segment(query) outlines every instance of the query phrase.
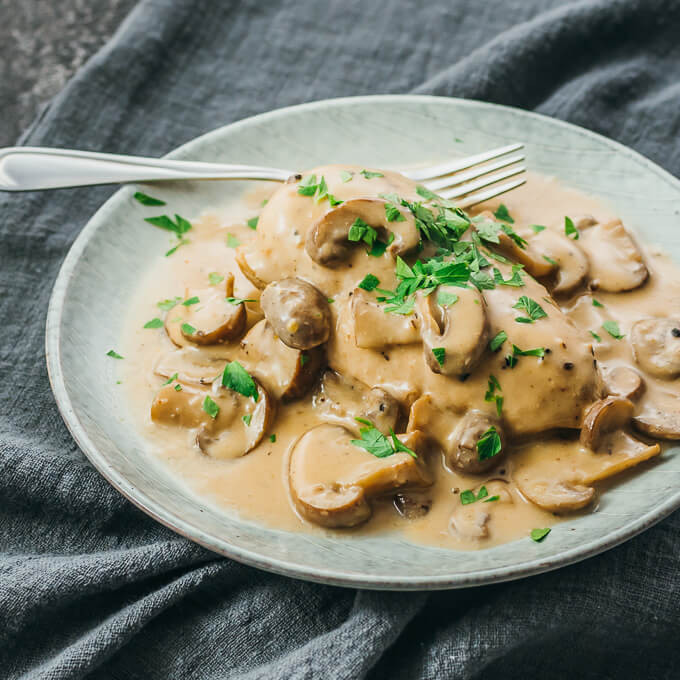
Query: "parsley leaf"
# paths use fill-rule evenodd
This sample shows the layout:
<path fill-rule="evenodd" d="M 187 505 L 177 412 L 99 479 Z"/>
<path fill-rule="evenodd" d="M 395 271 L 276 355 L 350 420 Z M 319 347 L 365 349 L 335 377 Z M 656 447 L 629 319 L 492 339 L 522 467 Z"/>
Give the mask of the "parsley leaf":
<path fill-rule="evenodd" d="M 558 265 L 557 261 L 550 257 L 546 255 L 542 255 L 543 259 L 547 262 L 551 264 L 556 266 Z"/>
<path fill-rule="evenodd" d="M 246 223 L 248 227 L 254 230 L 258 229 L 257 228 L 258 223 L 259 219 L 259 216 L 255 216 L 255 217 L 248 219 Z"/>
<path fill-rule="evenodd" d="M 502 330 L 494 336 L 489 343 L 489 347 L 491 351 L 496 352 L 508 338 L 507 333 Z"/>
<path fill-rule="evenodd" d="M 176 244 L 176 245 L 171 248 L 166 252 L 165 253 L 165 257 L 168 257 L 173 254 L 177 251 L 179 247 L 189 244 L 191 242 L 187 239 L 180 239 Z"/>
<path fill-rule="evenodd" d="M 597 300 L 598 299 L 593 298 L 592 301 L 592 305 L 595 307 L 603 308 L 604 306 L 602 303 Z"/>
<path fill-rule="evenodd" d="M 340 177 L 342 182 L 345 183 L 350 182 L 353 177 L 353 173 L 350 172 L 343 169 L 340 173 Z"/>
<path fill-rule="evenodd" d="M 399 440 L 391 429 L 389 439 L 376 428 L 371 421 L 358 417 L 354 419 L 366 427 L 360 429 L 361 440 L 351 440 L 352 444 L 364 449 L 373 455 L 380 458 L 386 457 L 398 452 L 402 452 L 407 453 L 416 459 L 418 455 Z"/>
<path fill-rule="evenodd" d="M 248 302 L 256 302 L 256 300 L 254 299 L 248 299 L 238 298 L 230 296 L 229 296 L 225 298 L 227 302 L 231 304 L 236 306 Z"/>
<path fill-rule="evenodd" d="M 348 233 L 348 240 L 354 242 L 364 241 L 370 248 L 376 240 L 378 235 L 377 231 L 360 218 L 358 216 L 352 224 Z"/>
<path fill-rule="evenodd" d="M 203 410 L 213 419 L 215 419 L 219 413 L 220 409 L 217 403 L 208 395 L 206 395 L 202 405 Z"/>
<path fill-rule="evenodd" d="M 524 266 L 515 264 L 516 265 L 512 265 L 512 273 L 510 279 L 504 280 L 499 269 L 493 267 L 494 283 L 497 285 L 501 285 L 513 287 L 523 287 L 524 283 L 521 277 L 521 272 Z"/>
<path fill-rule="evenodd" d="M 196 328 L 187 323 L 182 323 L 181 325 L 181 329 L 184 334 L 188 335 L 192 335 L 196 333 Z"/>
<path fill-rule="evenodd" d="M 513 307 L 513 309 L 522 310 L 526 312 L 529 318 L 521 322 L 531 323 L 541 318 L 547 317 L 547 314 L 541 306 L 534 300 L 526 296 L 521 296 Z M 523 317 L 515 318 L 516 321 L 520 321 Z"/>
<path fill-rule="evenodd" d="M 464 505 L 469 504 L 488 497 L 488 491 L 484 485 L 480 487 L 480 488 L 476 496 L 473 490 L 466 490 L 460 493 L 460 497 L 461 503 Z"/>
<path fill-rule="evenodd" d="M 175 221 L 166 215 L 144 218 L 148 223 L 174 233 L 179 237 L 183 236 L 188 231 L 192 228 L 189 221 L 176 214 L 175 215 Z"/>
<path fill-rule="evenodd" d="M 211 272 L 208 276 L 210 286 L 211 285 L 216 285 L 220 283 L 224 280 L 224 276 L 223 276 L 216 272 Z"/>
<path fill-rule="evenodd" d="M 501 395 L 495 394 L 496 390 L 501 391 L 501 387 L 497 379 L 494 375 L 490 375 L 488 381 L 488 385 L 485 397 L 485 402 L 495 402 L 498 416 L 501 417 L 502 408 L 504 399 Z"/>
<path fill-rule="evenodd" d="M 575 226 L 571 218 L 565 215 L 565 222 L 564 227 L 565 235 L 578 241 L 580 235 L 578 230 Z"/>
<path fill-rule="evenodd" d="M 304 177 L 299 183 L 297 193 L 304 196 L 314 196 L 317 190 L 318 186 L 315 173 Z"/>
<path fill-rule="evenodd" d="M 134 192 L 133 198 L 143 205 L 148 206 L 161 206 L 166 205 L 166 202 L 155 198 L 148 195 L 142 192 Z"/>
<path fill-rule="evenodd" d="M 182 302 L 182 306 L 188 307 L 192 305 L 197 304 L 201 301 L 200 300 L 197 296 L 193 296 L 189 298 Z"/>
<path fill-rule="evenodd" d="M 533 224 L 529 226 L 535 233 L 539 233 L 547 228 L 543 225 Z"/>
<path fill-rule="evenodd" d="M 222 385 L 246 397 L 252 397 L 256 403 L 258 400 L 258 392 L 256 383 L 250 375 L 237 360 L 226 364 L 222 377 Z"/>
<path fill-rule="evenodd" d="M 399 209 L 395 205 L 391 203 L 385 203 L 384 206 L 386 217 L 388 222 L 402 222 L 406 219 Z"/>
<path fill-rule="evenodd" d="M 276 434 L 271 434 L 269 438 L 270 442 L 275 443 L 276 441 Z"/>
<path fill-rule="evenodd" d="M 163 386 L 167 385 L 178 379 L 178 374 L 177 372 L 172 375 L 166 381 L 162 383 L 162 387 Z"/>
<path fill-rule="evenodd" d="M 177 305 L 182 299 L 181 297 L 176 297 L 172 299 L 168 299 L 158 302 L 157 305 L 161 310 L 165 311 L 169 311 Z"/>
<path fill-rule="evenodd" d="M 444 291 L 438 291 L 436 299 L 438 305 L 447 308 L 457 302 L 459 298 L 456 294 L 451 293 Z"/>
<path fill-rule="evenodd" d="M 368 273 L 362 280 L 358 285 L 358 287 L 369 292 L 374 290 L 378 286 L 380 282 L 378 278 L 374 274 Z"/>
<path fill-rule="evenodd" d="M 226 241 L 227 247 L 232 248 L 236 248 L 241 245 L 241 242 L 236 237 L 231 234 L 227 234 Z"/>
<path fill-rule="evenodd" d="M 514 220 L 511 216 L 505 204 L 500 204 L 497 210 L 494 212 L 494 216 L 498 219 L 513 224 Z"/>
<path fill-rule="evenodd" d="M 106 353 L 106 356 L 117 359 L 123 359 L 125 358 L 112 349 Z"/>
<path fill-rule="evenodd" d="M 541 358 L 545 357 L 545 349 L 541 347 L 542 348 L 538 348 L 527 350 L 521 350 L 520 348 L 513 344 L 513 356 L 535 356 Z"/>
<path fill-rule="evenodd" d="M 433 354 L 440 366 L 443 366 L 446 360 L 446 352 L 445 348 L 433 348 L 432 351 Z"/>
<path fill-rule="evenodd" d="M 491 426 L 488 430 L 484 432 L 477 442 L 476 446 L 477 450 L 478 458 L 480 461 L 489 459 L 499 454 L 502 448 L 501 440 L 495 426 Z"/>
<path fill-rule="evenodd" d="M 625 335 L 620 332 L 619 326 L 617 322 L 612 320 L 607 320 L 602 325 L 603 329 L 607 331 L 612 337 L 618 340 L 622 339 Z"/>
<path fill-rule="evenodd" d="M 367 179 L 377 178 L 381 178 L 384 177 L 384 174 L 380 172 L 370 171 L 364 169 L 360 171 L 361 176 L 362 175 Z"/>
<path fill-rule="evenodd" d="M 149 321 L 144 324 L 143 328 L 148 329 L 154 329 L 161 328 L 163 325 L 163 321 L 159 318 L 155 317 Z"/>
<path fill-rule="evenodd" d="M 551 532 L 551 528 L 537 528 L 531 530 L 530 536 L 532 540 L 536 542 L 540 542 Z"/>
<path fill-rule="evenodd" d="M 595 332 L 591 330 L 589 332 L 594 339 L 598 342 L 602 342 L 602 339 L 600 335 L 599 335 Z"/>
<path fill-rule="evenodd" d="M 243 422 L 247 425 L 245 426 L 250 426 L 252 418 L 252 414 L 246 414 L 242 416 L 242 418 Z"/>

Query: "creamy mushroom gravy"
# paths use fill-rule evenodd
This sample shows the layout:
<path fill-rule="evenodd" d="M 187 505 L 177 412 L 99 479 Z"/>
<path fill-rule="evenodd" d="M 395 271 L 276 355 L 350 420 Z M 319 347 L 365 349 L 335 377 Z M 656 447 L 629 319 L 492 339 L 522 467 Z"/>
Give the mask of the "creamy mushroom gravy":
<path fill-rule="evenodd" d="M 680 341 L 672 320 L 667 327 L 634 325 L 642 319 L 680 318 L 680 272 L 662 252 L 631 240 L 608 207 L 549 178 L 531 174 L 526 185 L 503 198 L 515 232 L 528 241 L 523 249 L 493 224 L 498 201 L 471 211 L 483 218 L 472 225 L 481 233 L 500 234 L 499 242 L 481 241 L 489 275 L 512 281 L 514 261 L 522 261 L 521 286 L 496 284 L 493 288 L 443 286 L 427 295 L 416 293 L 411 314 L 387 313 L 382 291 L 396 289 L 396 253 L 410 264 L 434 255 L 433 245 L 419 253 L 411 211 L 399 203 L 389 222 L 383 193 L 431 206 L 404 177 L 388 171 L 366 178 L 359 167 L 329 166 L 309 172 L 325 180 L 330 196 L 300 194 L 308 178 L 280 186 L 261 209 L 264 193 L 252 194 L 226 214 L 205 213 L 193 221 L 189 242 L 169 257 L 160 256 L 134 298 L 123 335 L 122 381 L 133 417 L 154 453 L 201 498 L 247 519 L 285 530 L 361 533 L 399 531 L 411 541 L 459 549 L 484 548 L 526 536 L 535 528 L 549 527 L 568 515 L 596 510 L 598 482 L 661 452 L 651 435 L 680 439 L 679 407 Z M 390 427 L 417 457 L 402 451 L 381 458 L 351 443 L 367 425 L 355 421 L 355 415 L 377 426 L 394 449 Z M 358 215 L 384 238 L 390 230 L 396 235 L 382 256 L 368 256 L 366 244 L 349 241 L 346 234 Z M 226 363 L 237 361 L 258 383 L 259 401 L 219 385 Z M 494 427 L 503 451 L 481 461 L 479 442 Z M 356 288 L 368 273 L 379 279 L 378 291 Z M 578 231 L 578 241 L 565 235 L 565 216 L 570 216 Z M 539 304 L 544 316 L 529 307 L 516 306 L 521 295 Z M 513 355 L 513 345 L 522 351 L 544 348 L 545 356 Z M 163 316 L 166 328 L 144 329 L 144 323 Z M 159 313 L 158 301 L 176 299 L 177 305 Z M 311 319 L 299 314 L 305 303 L 316 312 Z M 256 231 L 245 222 L 261 210 Z M 446 346 L 443 364 L 431 351 Z M 255 301 L 236 305 L 223 300 L 228 297 Z M 260 307 L 261 288 L 272 283 Z M 461 238 L 470 240 L 471 226 Z"/>

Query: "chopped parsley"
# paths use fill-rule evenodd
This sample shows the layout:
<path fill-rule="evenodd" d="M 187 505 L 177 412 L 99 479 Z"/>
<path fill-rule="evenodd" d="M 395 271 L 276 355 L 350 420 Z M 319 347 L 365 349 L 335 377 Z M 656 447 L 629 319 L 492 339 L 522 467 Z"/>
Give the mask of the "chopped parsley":
<path fill-rule="evenodd" d="M 112 349 L 106 353 L 106 356 L 108 356 L 115 359 L 123 359 L 125 358 Z"/>
<path fill-rule="evenodd" d="M 363 176 L 367 179 L 377 178 L 381 178 L 384 177 L 384 174 L 380 172 L 370 171 L 364 169 L 359 172 Z"/>
<path fill-rule="evenodd" d="M 502 330 L 494 336 L 489 343 L 489 347 L 491 351 L 496 352 L 501 347 L 508 337 L 505 331 Z"/>
<path fill-rule="evenodd" d="M 604 306 L 604 304 L 603 304 L 596 299 L 594 297 L 592 300 L 592 305 L 595 307 L 603 308 Z"/>
<path fill-rule="evenodd" d="M 493 213 L 496 218 L 505 222 L 514 223 L 514 220 L 510 214 L 505 204 L 500 204 L 497 210 Z"/>
<path fill-rule="evenodd" d="M 513 287 L 523 287 L 524 283 L 521 277 L 521 272 L 523 268 L 523 265 L 516 264 L 512 266 L 511 278 L 504 280 L 500 271 L 500 270 L 495 267 L 493 269 L 493 277 L 495 285 L 501 285 Z"/>
<path fill-rule="evenodd" d="M 547 262 L 551 264 L 556 266 L 558 265 L 557 261 L 550 257 L 546 255 L 542 255 L 543 259 Z"/>
<path fill-rule="evenodd" d="M 208 276 L 210 286 L 211 285 L 216 285 L 220 283 L 224 280 L 224 276 L 223 276 L 216 272 L 211 272 Z"/>
<path fill-rule="evenodd" d="M 163 300 L 158 302 L 157 305 L 161 310 L 165 311 L 169 311 L 177 305 L 183 299 L 180 297 L 174 297 L 176 298 Z"/>
<path fill-rule="evenodd" d="M 187 220 L 176 213 L 174 222 L 168 215 L 166 215 L 144 218 L 148 223 L 176 234 L 179 239 L 192 228 L 191 223 Z"/>
<path fill-rule="evenodd" d="M 174 246 L 167 251 L 165 253 L 165 257 L 168 257 L 176 252 L 181 246 L 189 244 L 191 242 L 187 239 L 180 239 Z"/>
<path fill-rule="evenodd" d="M 255 217 L 248 219 L 246 223 L 249 228 L 255 230 L 256 230 L 258 224 L 259 218 L 259 216 L 255 216 Z"/>
<path fill-rule="evenodd" d="M 380 282 L 378 278 L 374 274 L 368 273 L 362 280 L 358 285 L 358 287 L 369 292 L 374 290 L 378 286 Z"/>
<path fill-rule="evenodd" d="M 246 397 L 252 397 L 256 403 L 258 400 L 258 392 L 256 383 L 250 375 L 237 360 L 226 364 L 222 377 L 222 385 Z"/>
<path fill-rule="evenodd" d="M 505 356 L 505 362 L 508 367 L 512 369 L 516 365 L 518 360 L 514 355 L 510 354 Z"/>
<path fill-rule="evenodd" d="M 578 230 L 575 226 L 572 219 L 565 215 L 565 222 L 564 227 L 565 235 L 578 241 L 580 235 Z"/>
<path fill-rule="evenodd" d="M 459 299 L 458 295 L 444 291 L 438 291 L 436 299 L 438 305 L 447 308 L 456 303 Z"/>
<path fill-rule="evenodd" d="M 142 192 L 134 192 L 133 198 L 141 204 L 145 206 L 160 206 L 167 205 L 165 201 L 152 197 Z"/>
<path fill-rule="evenodd" d="M 247 425 L 245 426 L 250 426 L 252 418 L 252 415 L 250 414 L 246 414 L 242 416 L 242 418 L 243 422 Z"/>
<path fill-rule="evenodd" d="M 432 351 L 433 354 L 440 366 L 443 366 L 446 360 L 446 352 L 445 348 L 433 348 Z"/>
<path fill-rule="evenodd" d="M 231 234 L 227 234 L 226 241 L 226 243 L 227 247 L 232 248 L 236 248 L 241 245 L 241 242 L 236 237 Z"/>
<path fill-rule="evenodd" d="M 387 202 L 384 206 L 386 217 L 388 222 L 402 222 L 406 219 L 399 209 L 395 205 L 391 203 Z"/>
<path fill-rule="evenodd" d="M 547 228 L 543 225 L 533 224 L 529 226 L 535 233 L 539 233 Z"/>
<path fill-rule="evenodd" d="M 208 395 L 206 395 L 202 405 L 203 410 L 213 419 L 215 419 L 219 413 L 220 409 L 217 403 Z"/>
<path fill-rule="evenodd" d="M 298 184 L 298 194 L 311 197 L 316 196 L 316 203 L 320 202 L 325 199 L 328 199 L 332 207 L 339 205 L 344 201 L 338 199 L 328 192 L 327 184 L 323 175 L 318 182 L 315 173 L 304 177 Z"/>
<path fill-rule="evenodd" d="M 269 438 L 270 442 L 275 443 L 276 441 L 276 434 L 271 434 Z"/>
<path fill-rule="evenodd" d="M 547 314 L 541 306 L 534 300 L 526 296 L 521 296 L 513 307 L 515 309 L 525 311 L 528 317 L 518 317 L 514 320 L 524 323 L 532 323 L 541 318 L 547 317 Z"/>
<path fill-rule="evenodd" d="M 502 448 L 501 439 L 494 425 L 484 432 L 477 442 L 476 446 L 477 450 L 478 458 L 481 461 L 489 459 L 499 454 Z"/>
<path fill-rule="evenodd" d="M 532 540 L 536 542 L 540 542 L 551 532 L 551 528 L 536 528 L 531 530 L 530 536 Z"/>
<path fill-rule="evenodd" d="M 607 320 L 602 325 L 603 329 L 607 331 L 612 337 L 618 340 L 622 339 L 625 335 L 620 332 L 619 326 L 617 322 L 612 320 Z"/>
<path fill-rule="evenodd" d="M 398 452 L 402 452 L 407 453 L 417 459 L 417 454 L 402 443 L 390 428 L 390 438 L 387 437 L 376 428 L 371 421 L 358 417 L 354 419 L 365 427 L 360 428 L 361 439 L 350 440 L 352 444 L 367 451 L 373 455 L 380 458 L 386 457 Z"/>
<path fill-rule="evenodd" d="M 181 324 L 181 330 L 184 334 L 188 335 L 192 335 L 196 333 L 196 328 L 185 322 Z"/>
<path fill-rule="evenodd" d="M 306 354 L 302 353 L 300 356 L 300 365 L 303 366 L 309 361 L 309 356 Z"/>
<path fill-rule="evenodd" d="M 598 342 L 602 342 L 602 340 L 601 336 L 596 333 L 595 331 L 591 330 L 589 332 L 594 339 Z"/>
<path fill-rule="evenodd" d="M 348 241 L 357 242 L 364 241 L 370 248 L 376 240 L 378 235 L 377 231 L 363 220 L 361 218 L 357 217 L 352 224 L 348 233 Z"/>
<path fill-rule="evenodd" d="M 144 324 L 143 328 L 148 329 L 155 329 L 160 328 L 163 326 L 163 322 L 160 318 L 156 317 L 149 321 Z"/>
<path fill-rule="evenodd" d="M 229 296 L 224 299 L 229 303 L 236 306 L 248 302 L 256 302 L 256 300 L 254 299 L 248 299 L 238 298 L 230 296 Z"/>
<path fill-rule="evenodd" d="M 189 298 L 182 302 L 182 306 L 188 307 L 192 305 L 197 304 L 201 301 L 200 300 L 197 296 L 193 296 Z"/>
<path fill-rule="evenodd" d="M 166 381 L 162 383 L 162 387 L 163 386 L 167 385 L 178 379 L 178 374 L 177 372 L 172 375 Z"/>
<path fill-rule="evenodd" d="M 178 383 L 174 386 L 174 390 L 177 392 L 182 391 L 182 385 Z"/>
<path fill-rule="evenodd" d="M 460 497 L 461 503 L 464 505 L 470 504 L 488 497 L 488 491 L 484 485 L 480 487 L 480 488 L 476 496 L 474 490 L 465 490 L 461 492 Z"/>
<path fill-rule="evenodd" d="M 342 182 L 345 183 L 349 182 L 353 177 L 353 173 L 350 172 L 343 169 L 340 173 L 340 177 Z"/>
<path fill-rule="evenodd" d="M 535 356 L 541 358 L 545 357 L 545 349 L 541 347 L 542 348 L 538 348 L 527 350 L 523 350 L 513 344 L 512 346 L 513 350 L 513 356 Z"/>
<path fill-rule="evenodd" d="M 489 375 L 487 390 L 485 394 L 485 402 L 495 402 L 497 414 L 500 418 L 504 399 L 501 395 L 495 393 L 496 391 L 501 392 L 502 390 L 497 378 L 493 375 Z"/>

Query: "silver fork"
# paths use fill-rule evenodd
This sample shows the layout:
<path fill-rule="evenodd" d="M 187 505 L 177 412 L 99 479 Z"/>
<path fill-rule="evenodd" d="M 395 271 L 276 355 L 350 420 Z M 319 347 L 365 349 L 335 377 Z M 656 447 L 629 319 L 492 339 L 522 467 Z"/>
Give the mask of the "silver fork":
<path fill-rule="evenodd" d="M 172 160 L 58 149 L 31 147 L 12 147 L 0 149 L 0 191 L 26 191 L 107 184 L 177 180 L 249 180 L 286 181 L 295 171 L 267 167 Z M 465 208 L 501 195 L 523 184 L 525 168 L 521 163 L 525 157 L 518 153 L 524 146 L 518 143 L 501 147 L 464 158 L 458 158 L 429 167 L 401 170 L 403 174 L 446 199 L 456 199 L 456 205 Z"/>

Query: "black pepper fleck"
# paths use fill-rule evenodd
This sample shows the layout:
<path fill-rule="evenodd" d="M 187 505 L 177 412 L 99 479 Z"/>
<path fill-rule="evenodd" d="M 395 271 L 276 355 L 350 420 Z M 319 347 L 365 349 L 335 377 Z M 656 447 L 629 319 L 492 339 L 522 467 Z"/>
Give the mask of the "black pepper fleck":
<path fill-rule="evenodd" d="M 680 337 L 680 328 L 673 328 L 671 332 L 673 336 L 677 338 Z"/>
<path fill-rule="evenodd" d="M 563 364 L 563 368 L 566 370 L 571 370 L 574 368 L 574 364 L 571 362 L 566 362 Z"/>

